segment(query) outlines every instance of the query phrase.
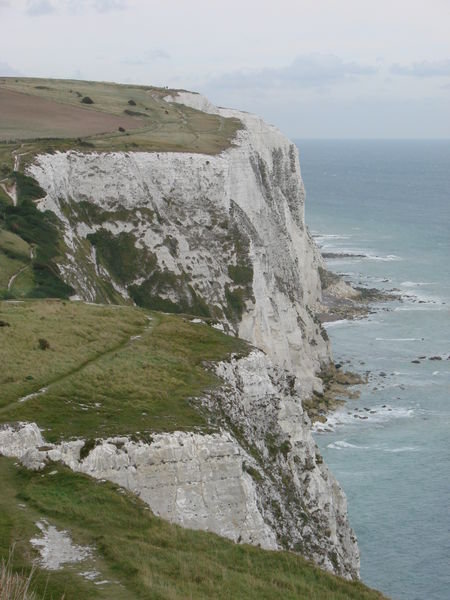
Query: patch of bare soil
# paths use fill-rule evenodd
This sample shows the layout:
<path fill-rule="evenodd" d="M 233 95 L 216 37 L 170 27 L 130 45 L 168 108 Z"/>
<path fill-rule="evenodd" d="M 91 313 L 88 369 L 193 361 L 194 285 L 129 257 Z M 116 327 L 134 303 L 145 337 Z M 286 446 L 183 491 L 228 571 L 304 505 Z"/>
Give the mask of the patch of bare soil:
<path fill-rule="evenodd" d="M 0 88 L 0 140 L 46 138 L 52 137 L 65 138 L 81 137 L 115 131 L 120 127 L 126 130 L 139 128 L 149 124 L 141 119 L 125 115 L 124 116 L 114 115 L 90 109 L 63 104 L 42 98 Z"/>

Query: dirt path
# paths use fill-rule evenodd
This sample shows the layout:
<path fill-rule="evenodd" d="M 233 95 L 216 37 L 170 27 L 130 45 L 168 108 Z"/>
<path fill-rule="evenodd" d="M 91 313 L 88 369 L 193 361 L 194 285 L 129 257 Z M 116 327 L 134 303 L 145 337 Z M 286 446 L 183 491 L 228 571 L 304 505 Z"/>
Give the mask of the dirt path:
<path fill-rule="evenodd" d="M 16 278 L 24 271 L 29 268 L 29 265 L 27 265 L 23 267 L 17 272 L 13 275 L 11 277 L 8 283 L 7 290 L 9 291 L 11 288 Z"/>
<path fill-rule="evenodd" d="M 16 184 L 14 183 L 9 189 L 6 184 L 2 183 L 0 183 L 1 188 L 3 189 L 6 194 L 10 197 L 13 203 L 13 206 L 17 206 L 17 193 Z"/>
<path fill-rule="evenodd" d="M 26 265 L 23 267 L 13 275 L 11 277 L 8 283 L 7 289 L 8 291 L 11 289 L 14 282 L 17 277 L 24 271 L 30 267 L 30 265 Z M 30 245 L 30 260 L 31 262 L 35 258 L 36 252 L 34 247 Z"/>

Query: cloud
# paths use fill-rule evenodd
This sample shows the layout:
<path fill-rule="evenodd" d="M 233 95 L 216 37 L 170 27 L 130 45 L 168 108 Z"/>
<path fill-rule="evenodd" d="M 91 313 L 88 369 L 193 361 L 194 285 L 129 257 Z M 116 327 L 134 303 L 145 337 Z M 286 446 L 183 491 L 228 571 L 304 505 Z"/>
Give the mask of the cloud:
<path fill-rule="evenodd" d="M 416 62 L 406 66 L 397 64 L 393 64 L 390 69 L 390 72 L 396 75 L 424 78 L 435 77 L 445 77 L 450 76 L 450 59 L 445 60 L 435 61 L 428 61 Z"/>
<path fill-rule="evenodd" d="M 117 10 L 122 10 L 127 8 L 127 4 L 126 0 L 94 0 L 92 3 L 95 9 L 100 12 L 107 12 Z"/>
<path fill-rule="evenodd" d="M 240 89 L 244 88 L 265 89 L 277 87 L 306 88 L 321 88 L 334 84 L 353 80 L 359 76 L 372 75 L 378 72 L 378 67 L 364 65 L 351 61 L 345 61 L 334 55 L 311 54 L 296 57 L 290 65 L 278 68 L 266 68 L 257 70 L 235 71 L 212 79 L 207 83 L 216 88 Z"/>
<path fill-rule="evenodd" d="M 0 9 L 2 8 L 9 7 L 11 4 L 9 0 L 0 0 Z"/>
<path fill-rule="evenodd" d="M 171 55 L 163 49 L 155 49 L 151 51 L 144 52 L 142 56 L 138 57 L 130 58 L 125 59 L 121 61 L 123 65 L 124 64 L 132 66 L 144 66 L 156 60 L 166 60 L 171 58 Z"/>
<path fill-rule="evenodd" d="M 65 10 L 75 14 L 88 10 L 92 10 L 96 12 L 103 13 L 126 9 L 130 0 L 27 0 L 27 4 L 26 13 L 31 16 L 41 16 L 63 11 Z M 0 8 L 2 4 L 5 0 L 0 0 Z"/>
<path fill-rule="evenodd" d="M 105 13 L 119 10 L 123 10 L 127 8 L 130 0 L 64 0 L 64 3 L 69 10 L 74 13 L 82 12 L 85 10 L 93 10 L 100 13 Z"/>
<path fill-rule="evenodd" d="M 21 76 L 21 73 L 9 65 L 8 63 L 4 62 L 0 62 L 0 76 L 6 77 L 15 76 Z"/>
<path fill-rule="evenodd" d="M 48 0 L 28 0 L 27 4 L 26 13 L 31 16 L 41 16 L 49 14 L 54 13 L 56 10 L 55 6 Z"/>

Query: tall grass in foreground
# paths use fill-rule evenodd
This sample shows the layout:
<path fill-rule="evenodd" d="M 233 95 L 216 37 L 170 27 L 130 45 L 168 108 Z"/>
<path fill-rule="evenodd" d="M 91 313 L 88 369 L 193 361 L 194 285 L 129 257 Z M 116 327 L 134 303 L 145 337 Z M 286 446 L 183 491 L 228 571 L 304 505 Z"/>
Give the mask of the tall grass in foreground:
<path fill-rule="evenodd" d="M 13 552 L 13 548 L 6 562 L 3 558 L 0 565 L 0 600 L 38 600 L 38 598 L 34 592 L 30 588 L 34 571 L 33 569 L 26 575 L 22 573 L 17 573 L 12 570 L 11 561 Z"/>

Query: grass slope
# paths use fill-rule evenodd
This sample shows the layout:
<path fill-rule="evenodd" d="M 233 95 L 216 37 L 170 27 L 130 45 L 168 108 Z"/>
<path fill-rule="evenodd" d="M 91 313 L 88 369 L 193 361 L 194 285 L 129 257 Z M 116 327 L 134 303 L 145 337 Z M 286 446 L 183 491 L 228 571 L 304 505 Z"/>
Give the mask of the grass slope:
<path fill-rule="evenodd" d="M 207 114 L 183 105 L 168 103 L 162 99 L 174 90 L 143 86 L 81 81 L 21 78 L 0 78 L 0 95 L 20 94 L 21 104 L 15 103 L 12 108 L 19 114 L 0 114 L 0 179 L 2 170 L 6 176 L 13 168 L 13 151 L 22 154 L 22 163 L 29 161 L 38 152 L 74 149 L 81 151 L 174 151 L 216 154 L 229 147 L 236 132 L 241 126 L 240 120 Z M 67 113 L 66 128 L 63 120 L 55 134 L 55 111 L 58 106 L 60 112 Z M 32 113 L 34 140 L 30 140 L 30 130 L 23 131 L 23 119 Z M 110 119 L 112 128 L 105 133 L 95 133 L 103 127 Z M 94 102 L 90 105 L 81 103 L 82 97 L 90 97 Z M 51 109 L 44 111 L 41 105 L 46 102 Z M 124 131 L 119 131 L 122 122 Z M 86 134 L 91 128 L 91 135 Z M 85 120 L 79 117 L 85 115 Z"/>
<path fill-rule="evenodd" d="M 151 312 L 127 306 L 94 305 L 53 300 L 0 303 L 0 348 L 2 399 L 0 422 L 19 420 L 35 421 L 46 430 L 44 435 L 50 441 L 78 437 L 90 438 L 115 434 L 139 434 L 144 438 L 153 431 L 168 431 L 179 429 L 207 428 L 206 419 L 189 403 L 189 399 L 219 382 L 203 368 L 203 361 L 223 359 L 232 352 L 245 353 L 249 348 L 241 340 L 227 336 L 204 324 L 194 324 L 184 317 Z M 0 457 L 0 558 L 5 558 L 14 544 L 13 568 L 25 576 L 29 573 L 37 554 L 28 541 L 39 533 L 35 523 L 43 519 L 60 530 L 68 531 L 74 543 L 94 547 L 94 555 L 83 562 L 50 572 L 38 567 L 33 576 L 33 589 L 39 597 L 70 600 L 76 598 L 141 599 L 275 599 L 342 600 L 346 599 L 375 600 L 383 597 L 359 583 L 351 583 L 323 572 L 298 556 L 287 552 L 270 552 L 249 546 L 237 545 L 213 534 L 182 529 L 155 517 L 138 498 L 114 485 L 74 473 L 60 465 L 50 465 L 41 472 L 32 472 L 17 466 L 13 460 Z M 99 585 L 82 577 L 79 573 L 96 570 L 107 583 Z M 47 392 L 23 402 L 17 398 L 48 386 Z M 46 340 L 49 347 L 42 351 L 39 340 Z"/>
<path fill-rule="evenodd" d="M 203 361 L 224 359 L 232 352 L 247 352 L 247 345 L 240 340 L 223 334 L 209 326 L 190 323 L 188 319 L 157 313 L 149 313 L 133 307 L 104 306 L 51 300 L 18 303 L 0 302 L 0 321 L 9 324 L 0 328 L 0 360 L 3 366 L 0 382 L 3 392 L 0 401 L 0 422 L 17 421 L 34 421 L 47 430 L 45 436 L 51 441 L 76 437 L 89 438 L 120 434 L 148 433 L 154 431 L 168 431 L 206 427 L 205 418 L 188 402 L 189 398 L 200 395 L 203 390 L 217 384 L 217 380 L 201 366 Z M 39 391 L 45 386 L 46 392 L 20 403 L 20 398 Z M 49 347 L 45 350 L 40 349 L 39 339 L 47 340 Z"/>
<path fill-rule="evenodd" d="M 66 600 L 82 598 L 137 599 L 213 599 L 267 600 L 271 599 L 346 600 L 381 600 L 383 596 L 359 583 L 349 582 L 321 571 L 297 555 L 285 552 L 265 551 L 255 547 L 234 544 L 213 534 L 182 529 L 155 517 L 139 499 L 109 483 L 102 483 L 72 472 L 60 466 L 51 466 L 38 474 L 15 467 L 11 460 L 0 457 L 0 476 L 3 488 L 0 498 L 0 553 L 5 557 L 12 542 L 16 542 L 15 568 L 27 572 L 34 555 L 28 541 L 37 532 L 35 521 L 44 518 L 59 529 L 68 530 L 75 543 L 95 546 L 94 564 L 88 562 L 48 574 L 41 569 L 36 574 L 35 587 L 41 594 L 46 587 L 46 598 L 60 598 L 63 593 Z M 110 584 L 97 586 L 83 579 L 78 573 L 95 567 Z"/>

